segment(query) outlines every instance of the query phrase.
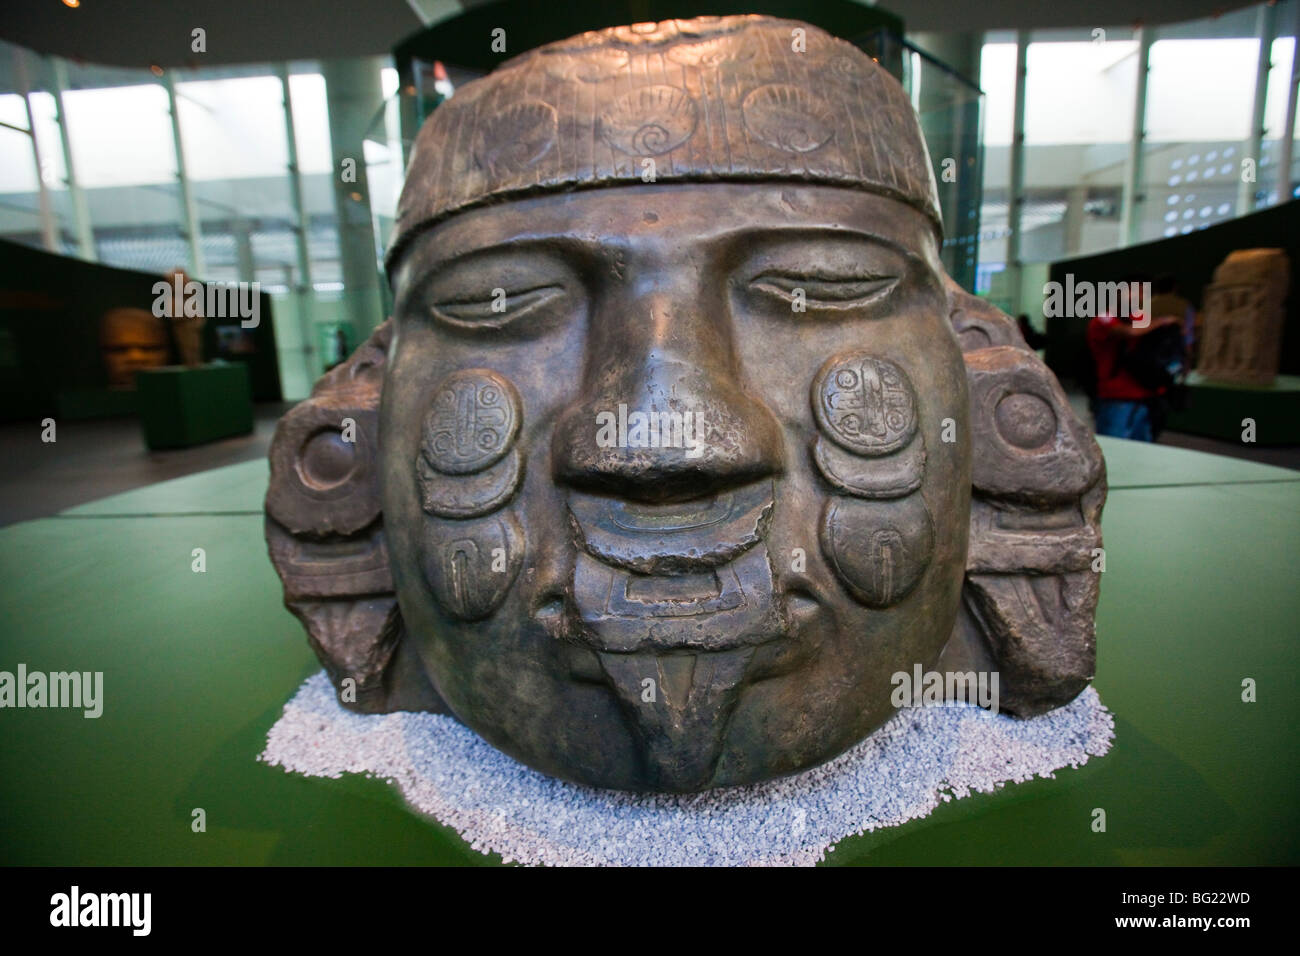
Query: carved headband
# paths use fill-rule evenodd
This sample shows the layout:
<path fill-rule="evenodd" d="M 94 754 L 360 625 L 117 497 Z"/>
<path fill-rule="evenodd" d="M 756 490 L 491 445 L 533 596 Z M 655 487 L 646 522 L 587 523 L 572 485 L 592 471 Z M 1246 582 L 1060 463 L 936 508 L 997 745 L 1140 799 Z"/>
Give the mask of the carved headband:
<path fill-rule="evenodd" d="M 693 182 L 785 179 L 855 188 L 890 196 L 921 210 L 943 235 L 934 176 L 916 118 L 903 90 L 887 71 L 857 48 L 807 24 L 751 15 L 668 21 L 594 31 L 529 51 L 465 86 L 434 112 L 417 135 L 386 260 L 390 274 L 413 236 L 453 214 L 480 205 L 541 193 L 646 182 Z"/>

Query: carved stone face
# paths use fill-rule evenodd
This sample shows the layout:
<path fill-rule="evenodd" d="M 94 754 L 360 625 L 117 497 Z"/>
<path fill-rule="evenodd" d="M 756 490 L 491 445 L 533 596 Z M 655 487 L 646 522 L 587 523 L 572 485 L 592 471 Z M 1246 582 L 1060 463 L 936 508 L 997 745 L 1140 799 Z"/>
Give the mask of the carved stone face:
<path fill-rule="evenodd" d="M 1092 678 L 1104 472 L 1099 450 L 1055 381 L 1006 316 L 958 288 L 939 267 L 937 197 L 924 145 L 902 89 L 862 52 L 806 25 L 760 17 L 722 17 L 601 30 L 529 52 L 461 90 L 430 117 L 418 136 L 388 257 L 396 314 L 281 421 L 272 447 L 266 538 L 286 596 L 348 707 L 367 712 L 420 709 L 449 712 L 502 750 L 547 773 L 596 786 L 678 792 L 765 779 L 824 761 L 860 740 L 892 715 L 898 674 L 998 672 L 1001 710 L 1031 716 L 1070 701 Z"/>
<path fill-rule="evenodd" d="M 603 786 L 681 790 L 754 780 L 822 761 L 861 738 L 892 714 L 890 674 L 936 662 L 953 627 L 962 583 L 969 503 L 969 444 L 940 438 L 944 418 L 966 436 L 966 378 L 928 219 L 895 200 L 837 188 L 775 184 L 641 185 L 525 200 L 462 214 L 419 239 L 396 278 L 396 323 L 381 407 L 382 497 L 395 582 L 404 616 L 435 685 L 452 711 L 489 741 L 546 772 Z M 638 413 L 661 426 L 659 436 L 635 434 Z"/>
<path fill-rule="evenodd" d="M 135 375 L 137 371 L 165 366 L 168 358 L 168 338 L 164 322 L 144 309 L 120 308 L 105 313 L 101 321 L 100 337 L 102 357 L 110 389 L 127 390 L 135 388 Z"/>

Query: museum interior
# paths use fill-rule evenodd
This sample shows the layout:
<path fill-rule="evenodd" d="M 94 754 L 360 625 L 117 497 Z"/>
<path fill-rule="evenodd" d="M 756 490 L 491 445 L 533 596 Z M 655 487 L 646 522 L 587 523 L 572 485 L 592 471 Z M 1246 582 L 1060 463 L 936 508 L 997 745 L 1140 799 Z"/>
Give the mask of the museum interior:
<path fill-rule="evenodd" d="M 0 440 L 9 463 L 0 523 L 52 513 L 94 497 L 209 467 L 264 456 L 276 418 L 391 313 L 392 295 L 381 264 L 416 129 L 441 101 L 515 52 L 594 27 L 697 13 L 767 12 L 809 21 L 873 54 L 901 82 L 920 118 L 943 205 L 943 264 L 961 286 L 1028 324 L 1031 338 L 1087 417 L 1098 394 L 1083 314 L 1047 306 L 1046 284 L 1072 274 L 1080 284 L 1141 276 L 1163 287 L 1189 328 L 1161 428 L 1142 430 L 1149 440 L 1300 469 L 1300 333 L 1288 278 L 1296 241 L 1296 0 L 1258 4 L 1159 0 L 1079 4 L 910 2 L 576 3 L 541 17 L 530 3 L 396 0 L 366 6 L 324 2 L 304 25 L 297 5 L 192 4 L 164 14 L 141 3 L 37 3 L 7 13 L 0 44 L 3 269 L 0 273 Z M 1209 290 L 1228 254 L 1247 247 L 1281 250 L 1252 268 L 1275 284 L 1248 374 L 1218 369 L 1202 353 Z M 182 355 L 177 326 L 138 316 L 155 301 L 152 285 L 179 271 L 223 295 L 237 286 L 259 303 L 260 322 L 192 319 L 198 349 Z M 164 422 L 162 409 L 179 407 L 163 382 L 211 382 L 212 417 Z M 49 416 L 79 436 L 80 449 L 31 451 L 32 426 Z M 212 366 L 201 374 L 144 375 L 137 389 L 135 365 L 112 367 L 112 356 L 138 340 L 140 367 Z M 504 53 L 471 39 L 498 22 L 509 26 Z M 1239 438 L 1246 405 L 1258 414 L 1255 441 Z"/>
<path fill-rule="evenodd" d="M 5 864 L 445 863 L 646 863 L 739 862 L 1296 863 L 1296 568 L 1300 556 L 1300 0 L 567 0 L 315 0 L 311 2 L 28 0 L 0 14 L 0 261 L 0 669 L 73 667 L 107 675 L 101 736 L 74 736 L 32 711 L 1 776 Z M 804 658 L 762 630 L 799 621 L 836 648 L 836 626 L 912 639 L 926 668 L 1002 672 L 1002 709 L 1053 724 L 1055 738 L 996 781 L 1074 774 L 1061 795 L 1036 778 L 1015 797 L 944 777 L 983 810 L 921 809 L 844 822 L 823 793 L 774 838 L 760 806 L 728 805 L 743 839 L 723 850 L 696 821 L 664 821 L 652 846 L 616 813 L 603 843 L 538 819 L 606 820 L 544 781 L 666 794 L 757 783 L 827 762 L 883 724 L 889 704 L 866 678 L 893 669 L 868 649 Z M 479 734 L 482 803 L 428 789 L 421 767 L 336 737 L 306 756 L 277 715 L 298 686 L 299 731 L 328 706 L 401 720 L 449 714 Z M 114 794 L 97 820 L 82 818 L 54 783 L 59 766 L 86 791 Z M 1279 710 L 1242 717 L 1243 682 L 1272 678 Z M 572 657 L 535 667 L 522 615 Z M 1114 839 L 1061 821 L 1110 808 Z M 550 557 L 573 532 L 578 554 L 550 585 Z M 537 728 L 609 709 L 629 730 L 583 716 L 544 741 Z M 120 781 L 99 751 L 138 759 L 139 777 Z M 432 829 L 383 788 L 387 778 L 441 826 Z M 370 775 L 332 791 L 332 761 Z M 789 585 L 785 550 L 817 571 Z M 187 843 L 197 806 L 216 833 Z M 852 794 L 887 805 L 863 771 Z M 1011 734 L 979 745 L 1022 757 Z M 170 695 L 198 702 L 199 719 L 171 708 Z M 634 668 L 657 648 L 654 680 Z M 637 395 L 652 428 L 637 440 Z M 1172 686 L 1205 704 L 1172 706 Z"/>

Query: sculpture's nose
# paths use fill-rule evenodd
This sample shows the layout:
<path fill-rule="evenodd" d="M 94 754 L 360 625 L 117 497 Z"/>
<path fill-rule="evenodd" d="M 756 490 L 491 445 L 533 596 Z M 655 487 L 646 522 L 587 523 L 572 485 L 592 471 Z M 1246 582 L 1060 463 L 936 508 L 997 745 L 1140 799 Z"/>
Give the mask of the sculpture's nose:
<path fill-rule="evenodd" d="M 706 287 L 697 268 L 687 266 L 668 275 L 634 278 L 600 299 L 592 317 L 580 397 L 560 416 L 552 441 L 556 479 L 578 488 L 649 502 L 695 497 L 771 475 L 781 467 L 780 429 L 771 411 L 743 389 L 725 296 Z"/>

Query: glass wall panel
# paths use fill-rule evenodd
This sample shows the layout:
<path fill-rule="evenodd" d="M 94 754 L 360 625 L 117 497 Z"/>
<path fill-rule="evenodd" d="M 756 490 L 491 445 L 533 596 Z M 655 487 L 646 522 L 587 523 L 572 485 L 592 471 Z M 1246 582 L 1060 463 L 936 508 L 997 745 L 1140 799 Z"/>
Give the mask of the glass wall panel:
<path fill-rule="evenodd" d="M 183 165 L 196 217 L 205 279 L 256 281 L 273 296 L 285 394 L 299 398 L 334 355 L 323 344 L 337 323 L 349 324 L 337 204 L 348 205 L 347 190 L 336 195 L 330 104 L 324 73 L 348 79 L 348 71 L 314 61 L 177 70 L 172 74 L 183 147 L 179 163 L 163 71 L 105 67 L 44 57 L 0 41 L 0 237 L 155 273 L 191 263 L 179 174 Z M 1184 233 L 1291 196 L 1290 180 L 1300 180 L 1300 145 L 1286 123 L 1299 0 L 1276 3 L 1258 155 L 1251 157 L 1261 6 L 1250 6 L 1207 19 L 1152 28 L 1135 231 L 1139 241 Z M 1140 47 L 1130 26 L 1030 33 L 1026 73 L 1020 231 L 1021 286 L 1031 287 L 1036 264 L 1122 245 L 1120 217 L 1127 174 Z M 921 116 L 945 205 L 945 264 L 998 303 L 1017 308 L 1023 289 L 1010 287 L 1006 273 L 1017 49 L 1013 32 L 985 34 L 976 92 L 909 42 L 887 51 Z M 404 89 L 391 66 L 380 71 L 381 107 L 346 118 L 345 129 L 365 128 L 360 148 L 377 257 L 389 240 L 415 116 L 429 111 L 474 74 L 418 61 Z M 959 158 L 970 184 L 956 191 L 941 176 L 946 158 Z M 290 149 L 282 76 L 287 72 L 296 150 Z M 1242 160 L 1255 162 L 1256 182 L 1242 188 Z M 1279 166 L 1286 142 L 1294 144 L 1290 177 Z M 351 249 L 350 276 L 359 250 Z"/>
<path fill-rule="evenodd" d="M 187 171 L 193 190 L 203 243 L 206 278 L 223 281 L 257 281 L 269 287 L 280 283 L 296 262 L 293 206 L 288 171 L 288 152 L 281 79 L 271 74 L 208 79 L 208 71 L 197 71 L 192 78 L 175 84 Z"/>
<path fill-rule="evenodd" d="M 921 47 L 884 29 L 853 40 L 858 46 L 883 65 L 896 64 L 899 78 L 916 114 L 927 145 L 945 232 L 941 257 L 948 274 L 964 288 L 975 287 L 982 185 L 980 137 L 983 99 L 979 87 Z"/>
<path fill-rule="evenodd" d="M 0 128 L 5 135 L 0 135 L 0 167 L 5 172 L 0 181 L 0 193 L 7 195 L 22 194 L 36 194 L 38 186 L 38 176 L 28 124 L 27 108 L 24 97 L 17 94 L 0 95 Z"/>
<path fill-rule="evenodd" d="M 77 240 L 77 227 L 68 180 L 67 165 L 58 125 L 56 96 L 50 92 L 35 90 L 29 94 L 35 133 L 42 168 L 41 173 L 54 222 L 58 252 L 77 256 L 80 252 Z"/>
<path fill-rule="evenodd" d="M 401 139 L 399 82 L 396 69 L 387 68 L 382 71 L 383 110 L 376 115 L 367 132 L 364 145 L 373 225 L 379 249 L 385 249 L 391 236 L 404 175 L 404 145 Z"/>
<path fill-rule="evenodd" d="M 336 317 L 342 284 L 336 213 L 333 200 L 331 148 L 325 80 L 316 61 L 290 63 L 288 81 L 292 110 L 310 284 L 299 269 L 296 207 L 293 221 L 296 231 L 275 236 L 254 235 L 257 263 L 275 263 L 279 279 L 259 277 L 272 292 L 277 320 L 277 341 L 281 354 L 281 372 L 286 397 L 304 397 L 331 357 L 321 354 L 319 326 Z"/>
<path fill-rule="evenodd" d="M 1024 130 L 1024 190 L 1021 211 L 1021 260 L 1026 263 L 1041 263 L 1120 246 L 1120 210 L 1136 88 L 1138 45 L 1130 28 L 1110 26 L 1089 30 L 1035 31 L 1028 46 Z"/>
<path fill-rule="evenodd" d="M 0 129 L 0 169 L 4 170 L 0 182 L 0 237 L 35 246 L 43 246 L 42 230 L 38 191 L 38 176 L 29 133 L 4 124 Z M 16 99 L 21 103 L 21 97 L 1 97 L 0 110 L 6 109 L 5 100 Z M 0 122 L 9 123 L 8 116 Z M 25 115 L 22 121 L 25 128 Z"/>
<path fill-rule="evenodd" d="M 1282 160 L 1282 142 L 1285 137 L 1294 137 L 1294 131 L 1286 128 L 1287 100 L 1296 42 L 1295 36 L 1275 37 L 1271 49 L 1271 68 L 1268 79 L 1261 165 L 1259 179 L 1259 205 L 1271 205 L 1297 197 L 1300 193 L 1293 193 L 1288 184 L 1296 181 L 1296 172 L 1300 167 L 1300 157 L 1293 145 L 1291 174 L 1289 178 L 1283 176 L 1279 164 Z M 1292 0 L 1287 4 L 1279 5 L 1279 25 L 1284 21 L 1294 24 L 1294 13 L 1289 15 L 1285 8 L 1300 5 L 1300 0 Z"/>
<path fill-rule="evenodd" d="M 318 293 L 336 294 L 341 289 L 342 277 L 337 236 L 337 219 L 333 202 L 331 146 L 325 81 L 317 66 L 295 64 L 294 69 L 307 69 L 311 72 L 292 72 L 289 79 L 292 101 L 298 164 L 304 192 L 305 210 L 308 220 L 308 245 L 312 280 Z"/>
<path fill-rule="evenodd" d="M 0 237 L 43 248 L 47 246 L 41 207 L 41 184 L 51 221 L 54 250 L 77 255 L 77 229 L 66 181 L 67 171 L 56 120 L 55 98 L 50 92 L 52 75 L 47 61 L 16 46 L 0 41 L 0 125 L 0 207 Z M 40 170 L 36 165 L 36 155 L 33 149 L 32 124 L 40 157 Z"/>
<path fill-rule="evenodd" d="M 1257 8 L 1250 7 L 1209 19 L 1157 28 L 1150 52 L 1141 195 L 1138 211 L 1138 242 L 1183 234 L 1235 216 L 1243 160 L 1250 131 L 1259 43 L 1257 36 Z"/>
<path fill-rule="evenodd" d="M 982 295 L 989 294 L 997 278 L 1006 268 L 1007 239 L 1010 235 L 1009 210 L 1010 159 L 1014 114 L 1016 43 L 1006 41 L 1006 34 L 989 34 L 989 41 L 982 46 L 979 84 L 984 94 L 983 149 L 983 186 L 975 290 Z"/>
<path fill-rule="evenodd" d="M 62 95 L 75 175 L 85 195 L 97 258 L 110 265 L 161 273 L 189 263 L 168 98 L 159 76 L 149 71 L 68 64 L 68 88 Z"/>

